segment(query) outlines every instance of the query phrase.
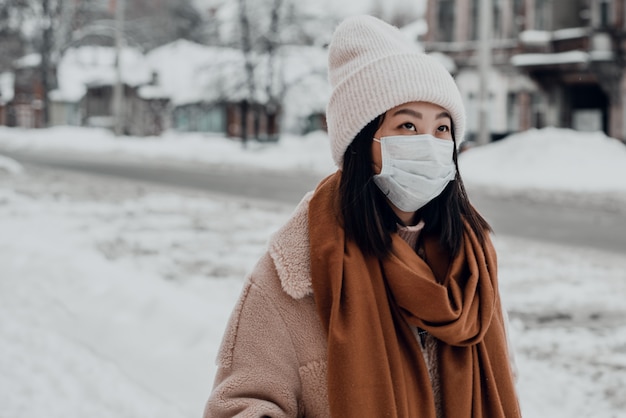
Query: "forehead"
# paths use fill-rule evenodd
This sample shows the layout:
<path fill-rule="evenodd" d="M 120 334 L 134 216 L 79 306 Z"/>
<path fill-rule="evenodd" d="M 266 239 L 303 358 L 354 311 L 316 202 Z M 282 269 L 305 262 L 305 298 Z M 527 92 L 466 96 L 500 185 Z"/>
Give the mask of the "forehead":
<path fill-rule="evenodd" d="M 436 104 L 428 102 L 408 102 L 395 107 L 387 111 L 386 114 L 388 116 L 393 116 L 399 113 L 404 113 L 403 110 L 406 110 L 421 114 L 421 115 L 426 116 L 430 115 L 437 116 L 443 113 L 448 113 L 446 109 Z"/>

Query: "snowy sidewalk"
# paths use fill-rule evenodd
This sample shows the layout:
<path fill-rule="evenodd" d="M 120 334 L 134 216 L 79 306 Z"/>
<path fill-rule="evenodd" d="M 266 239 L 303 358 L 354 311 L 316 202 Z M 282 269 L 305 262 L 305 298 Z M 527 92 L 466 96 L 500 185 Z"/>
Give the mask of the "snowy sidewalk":
<path fill-rule="evenodd" d="M 0 382 L 1 418 L 53 417 L 200 417 L 215 373 L 214 360 L 225 324 L 244 278 L 262 252 L 269 236 L 288 216 L 293 207 L 219 197 L 213 195 L 68 173 L 35 170 L 12 176 L 0 173 Z M 626 259 L 596 251 L 550 245 L 496 236 L 503 298 L 511 314 L 511 328 L 519 369 L 519 388 L 525 417 L 624 417 L 626 393 L 626 305 Z"/>

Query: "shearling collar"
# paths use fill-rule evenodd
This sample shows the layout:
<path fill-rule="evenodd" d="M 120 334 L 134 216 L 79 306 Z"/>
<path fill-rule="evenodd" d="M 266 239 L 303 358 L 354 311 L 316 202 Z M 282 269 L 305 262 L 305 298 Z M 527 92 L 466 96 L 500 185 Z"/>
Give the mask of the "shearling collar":
<path fill-rule="evenodd" d="M 283 290 L 294 299 L 300 299 L 312 294 L 311 268 L 308 221 L 308 208 L 313 192 L 309 192 L 304 197 L 295 210 L 291 217 L 270 239 L 268 249 L 270 255 L 275 265 Z"/>

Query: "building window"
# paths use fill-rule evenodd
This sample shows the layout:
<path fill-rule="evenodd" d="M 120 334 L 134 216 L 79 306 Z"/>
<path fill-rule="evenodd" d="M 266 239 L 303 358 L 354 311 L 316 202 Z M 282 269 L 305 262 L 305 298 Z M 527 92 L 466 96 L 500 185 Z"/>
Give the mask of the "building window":
<path fill-rule="evenodd" d="M 610 24 L 610 18 L 611 0 L 599 0 L 599 27 L 604 28 L 608 27 Z"/>
<path fill-rule="evenodd" d="M 502 38 L 505 36 L 502 32 L 503 8 L 502 0 L 494 0 L 491 2 L 492 6 L 491 18 L 492 20 L 492 38 Z M 481 0 L 471 0 L 470 9 L 471 21 L 469 38 L 472 40 L 478 40 L 480 36 L 479 27 L 480 29 L 480 16 Z"/>
<path fill-rule="evenodd" d="M 503 8 L 502 4 L 502 0 L 495 0 L 493 3 L 492 21 L 493 25 L 493 38 L 503 38 L 502 27 L 502 12 Z"/>
<path fill-rule="evenodd" d="M 514 92 L 509 92 L 507 95 L 507 132 L 515 132 L 520 130 L 520 108 L 519 104 L 518 93 Z"/>
<path fill-rule="evenodd" d="M 513 0 L 512 18 L 513 20 L 513 34 L 516 35 L 525 30 L 525 19 L 524 0 Z"/>
<path fill-rule="evenodd" d="M 454 40 L 455 4 L 454 0 L 441 0 L 439 3 L 437 20 L 438 26 L 438 40 L 444 42 L 451 42 Z"/>
<path fill-rule="evenodd" d="M 470 7 L 471 22 L 470 29 L 470 35 L 469 39 L 473 40 L 477 40 L 479 37 L 479 23 L 480 0 L 472 0 Z"/>
<path fill-rule="evenodd" d="M 532 122 L 533 128 L 541 129 L 546 126 L 545 119 L 545 108 L 543 98 L 539 93 L 533 92 L 531 95 Z"/>
<path fill-rule="evenodd" d="M 536 30 L 552 30 L 552 7 L 551 0 L 535 0 L 535 9 L 534 14 L 535 26 L 534 24 Z"/>

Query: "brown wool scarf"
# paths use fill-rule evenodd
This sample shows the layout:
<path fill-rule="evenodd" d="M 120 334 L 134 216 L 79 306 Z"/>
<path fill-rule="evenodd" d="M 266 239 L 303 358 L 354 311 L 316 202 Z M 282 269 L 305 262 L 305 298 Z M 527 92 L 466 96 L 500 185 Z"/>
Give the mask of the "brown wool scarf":
<path fill-rule="evenodd" d="M 518 418 L 520 413 L 509 363 L 504 326 L 497 288 L 495 251 L 488 240 L 483 247 L 468 227 L 460 254 L 451 260 L 438 244 L 436 237 L 424 237 L 425 262 L 397 234 L 393 235 L 391 255 L 383 260 L 365 256 L 354 242 L 345 240 L 338 208 L 340 171 L 320 183 L 309 205 L 309 226 L 311 257 L 312 283 L 319 316 L 328 335 L 328 392 L 331 417 L 377 417 L 436 418 L 435 403 L 427 368 L 412 327 L 420 327 L 440 340 L 438 354 L 443 416 L 447 418 Z"/>

